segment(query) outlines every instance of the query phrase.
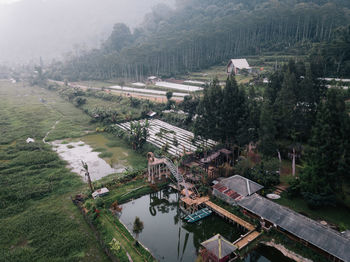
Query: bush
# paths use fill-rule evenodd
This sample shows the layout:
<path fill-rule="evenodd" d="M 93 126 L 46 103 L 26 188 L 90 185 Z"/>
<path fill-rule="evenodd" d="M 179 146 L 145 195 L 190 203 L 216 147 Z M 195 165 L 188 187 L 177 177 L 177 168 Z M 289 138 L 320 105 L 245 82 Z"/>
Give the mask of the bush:
<path fill-rule="evenodd" d="M 94 201 L 96 202 L 96 207 L 99 208 L 103 208 L 105 205 L 104 201 L 102 200 L 104 199 L 98 198 Z"/>
<path fill-rule="evenodd" d="M 104 153 L 100 153 L 98 156 L 101 158 L 109 158 L 113 156 L 113 153 L 111 152 L 102 152 Z"/>

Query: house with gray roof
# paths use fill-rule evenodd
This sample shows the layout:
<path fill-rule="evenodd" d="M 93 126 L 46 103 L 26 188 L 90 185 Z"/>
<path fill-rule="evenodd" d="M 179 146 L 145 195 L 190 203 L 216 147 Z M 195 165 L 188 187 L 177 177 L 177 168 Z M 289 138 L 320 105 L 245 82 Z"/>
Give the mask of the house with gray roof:
<path fill-rule="evenodd" d="M 245 197 L 249 196 L 261 190 L 263 186 L 253 181 L 239 175 L 236 175 L 223 179 L 218 183 L 213 186 L 213 195 L 221 199 L 230 204 L 236 204 L 236 202 L 241 200 Z"/>
<path fill-rule="evenodd" d="M 350 262 L 350 240 L 340 233 L 324 225 L 295 212 L 288 208 L 280 205 L 257 194 L 254 194 L 243 199 L 237 203 L 241 207 L 250 213 L 258 217 L 263 221 L 271 225 L 295 239 L 316 250 L 323 254 L 332 261 L 337 261 Z"/>

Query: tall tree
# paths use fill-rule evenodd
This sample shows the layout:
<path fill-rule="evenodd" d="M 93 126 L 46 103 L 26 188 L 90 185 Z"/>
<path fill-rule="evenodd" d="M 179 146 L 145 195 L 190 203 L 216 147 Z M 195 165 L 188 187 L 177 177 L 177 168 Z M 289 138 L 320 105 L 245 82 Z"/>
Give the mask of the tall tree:
<path fill-rule="evenodd" d="M 276 99 L 274 104 L 275 112 L 275 117 L 278 135 L 279 134 L 284 138 L 289 138 L 295 127 L 294 125 L 295 115 L 295 107 L 297 103 L 297 99 L 295 93 L 296 88 L 297 90 L 297 82 L 294 73 L 290 72 L 288 69 L 284 74 L 284 76 L 281 90 L 279 91 Z"/>
<path fill-rule="evenodd" d="M 249 136 L 248 132 L 249 120 L 248 108 L 246 95 L 244 91 L 238 87 L 237 83 L 233 75 L 227 79 L 225 87 L 223 91 L 223 102 L 220 107 L 221 107 L 222 133 L 222 140 L 231 143 L 236 144 L 243 145 L 249 142 Z"/>
<path fill-rule="evenodd" d="M 212 139 L 221 140 L 222 134 L 222 129 L 221 125 L 222 121 L 222 118 L 220 110 L 220 106 L 222 103 L 222 91 L 217 78 L 215 78 L 210 84 L 209 86 L 204 89 L 204 95 L 199 104 L 197 111 L 198 116 L 195 123 L 194 127 L 194 131 L 195 135 L 199 135 L 205 139 L 212 138 Z"/>
<path fill-rule="evenodd" d="M 349 126 L 349 117 L 345 109 L 345 103 L 342 97 L 337 90 L 330 89 L 327 94 L 326 99 L 320 106 L 310 143 L 311 149 L 307 157 L 307 165 L 304 171 L 302 172 L 300 181 L 303 194 L 308 201 L 310 205 L 317 207 L 318 206 L 330 204 L 334 201 L 336 194 L 342 191 L 342 182 L 348 180 L 350 171 L 349 134 L 350 130 Z"/>
<path fill-rule="evenodd" d="M 273 116 L 273 110 L 271 105 L 266 101 L 263 105 L 261 112 L 260 120 L 259 139 L 259 148 L 262 153 L 266 156 L 271 156 L 269 157 L 275 156 L 277 155 L 276 134 L 276 130 L 274 121 Z"/>

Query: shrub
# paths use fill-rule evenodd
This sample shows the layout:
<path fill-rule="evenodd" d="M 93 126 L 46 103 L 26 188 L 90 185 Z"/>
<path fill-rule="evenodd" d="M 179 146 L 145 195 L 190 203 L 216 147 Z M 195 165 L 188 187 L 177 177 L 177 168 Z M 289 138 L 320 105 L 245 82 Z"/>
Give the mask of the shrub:
<path fill-rule="evenodd" d="M 102 152 L 104 153 L 100 153 L 98 156 L 101 158 L 109 158 L 113 156 L 113 153 L 111 152 Z"/>

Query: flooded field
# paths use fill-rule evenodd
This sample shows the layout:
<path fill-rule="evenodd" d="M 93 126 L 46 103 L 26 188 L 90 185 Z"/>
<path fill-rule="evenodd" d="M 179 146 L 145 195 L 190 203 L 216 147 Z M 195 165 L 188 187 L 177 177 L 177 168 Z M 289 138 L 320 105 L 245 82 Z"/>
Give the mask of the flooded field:
<path fill-rule="evenodd" d="M 82 161 L 88 163 L 90 175 L 92 180 L 95 181 L 114 173 L 120 173 L 124 172 L 126 168 L 136 168 L 146 164 L 146 158 L 131 150 L 130 147 L 121 140 L 117 138 L 109 139 L 102 134 L 91 134 L 78 139 L 70 140 L 59 140 L 51 142 L 53 148 L 60 156 L 64 160 L 68 162 L 72 171 L 84 177 L 85 173 L 82 170 Z"/>

